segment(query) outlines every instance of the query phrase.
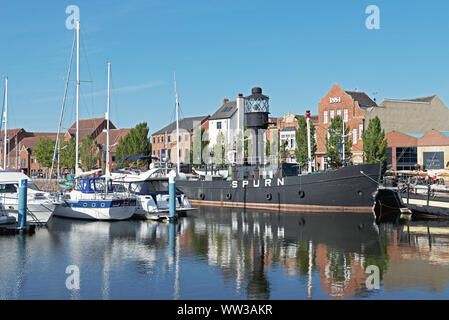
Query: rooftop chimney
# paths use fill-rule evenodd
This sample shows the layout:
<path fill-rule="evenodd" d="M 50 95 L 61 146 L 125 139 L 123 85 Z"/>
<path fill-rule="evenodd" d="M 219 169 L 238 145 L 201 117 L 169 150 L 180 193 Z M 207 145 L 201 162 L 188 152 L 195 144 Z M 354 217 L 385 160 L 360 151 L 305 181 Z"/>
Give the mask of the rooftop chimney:
<path fill-rule="evenodd" d="M 229 99 L 225 98 L 223 100 L 223 105 L 228 102 L 229 102 Z"/>

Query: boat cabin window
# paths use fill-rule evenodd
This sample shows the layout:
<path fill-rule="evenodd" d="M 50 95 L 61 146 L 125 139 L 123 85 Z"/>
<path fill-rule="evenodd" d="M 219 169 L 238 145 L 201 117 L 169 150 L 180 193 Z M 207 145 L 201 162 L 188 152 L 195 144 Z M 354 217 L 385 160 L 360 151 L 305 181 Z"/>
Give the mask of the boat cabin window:
<path fill-rule="evenodd" d="M 15 193 L 17 192 L 17 188 L 16 185 L 12 184 L 0 184 L 0 193 Z"/>
<path fill-rule="evenodd" d="M 142 182 L 136 182 L 130 183 L 129 188 L 130 191 L 136 194 L 146 195 L 151 193 L 160 192 L 168 192 L 169 190 L 169 182 L 167 181 L 144 181 Z"/>
<path fill-rule="evenodd" d="M 124 186 L 120 184 L 113 184 L 113 191 L 116 192 L 126 192 L 126 190 Z"/>

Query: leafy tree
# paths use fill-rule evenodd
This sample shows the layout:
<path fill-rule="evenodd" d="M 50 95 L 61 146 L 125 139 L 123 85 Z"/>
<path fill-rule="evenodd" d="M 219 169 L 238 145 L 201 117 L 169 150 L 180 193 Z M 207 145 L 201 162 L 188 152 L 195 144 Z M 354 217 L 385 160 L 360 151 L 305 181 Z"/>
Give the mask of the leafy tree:
<path fill-rule="evenodd" d="M 216 143 L 213 148 L 214 157 L 214 161 L 217 166 L 222 166 L 226 164 L 226 139 L 223 133 L 221 132 L 217 135 L 216 142 Z"/>
<path fill-rule="evenodd" d="M 205 163 L 205 157 L 204 150 L 206 149 L 209 144 L 208 133 L 205 129 L 206 128 L 201 128 L 200 132 L 201 150 L 201 165 L 204 165 Z M 191 140 L 190 151 L 190 162 L 192 165 L 194 161 L 194 157 L 193 153 L 194 151 L 193 142 L 193 141 L 195 138 Z"/>
<path fill-rule="evenodd" d="M 90 170 L 96 167 L 98 159 L 97 152 L 97 145 L 95 141 L 91 135 L 88 135 L 82 140 L 80 150 L 80 156 L 83 169 L 84 168 L 88 170 Z"/>
<path fill-rule="evenodd" d="M 53 140 L 48 137 L 43 137 L 38 142 L 34 151 L 35 152 L 37 161 L 45 168 L 50 168 L 52 164 L 53 157 L 55 144 L 55 140 Z"/>
<path fill-rule="evenodd" d="M 298 117 L 298 128 L 295 133 L 296 143 L 296 148 L 295 152 L 296 160 L 301 168 L 308 168 L 308 149 L 307 126 L 307 121 L 305 117 Z M 314 140 L 315 127 L 311 121 L 310 124 L 311 146 L 311 157 L 314 158 L 317 147 L 315 139 Z"/>
<path fill-rule="evenodd" d="M 370 120 L 367 128 L 362 134 L 363 144 L 363 148 L 366 158 L 366 162 L 370 163 L 383 162 L 387 160 L 387 141 L 385 138 L 385 133 L 381 126 L 380 120 L 377 116 Z"/>
<path fill-rule="evenodd" d="M 330 125 L 328 129 L 329 137 L 326 137 L 326 146 L 327 150 L 326 155 L 329 160 L 329 165 L 334 168 L 339 167 L 343 164 L 342 160 L 339 153 L 339 146 L 342 141 L 342 129 L 343 124 L 341 116 L 338 115 L 332 119 Z M 351 154 L 352 141 L 349 136 L 350 128 L 347 126 L 345 126 L 344 138 L 345 144 L 345 159 L 347 159 Z"/>
<path fill-rule="evenodd" d="M 149 137 L 149 129 L 146 121 L 138 124 L 135 128 L 131 129 L 129 133 L 124 137 L 120 138 L 116 154 L 117 159 L 122 159 L 126 157 L 138 155 L 147 156 L 151 155 L 152 150 L 152 146 Z M 140 160 L 135 163 L 139 166 L 143 165 L 143 162 Z"/>
<path fill-rule="evenodd" d="M 71 137 L 71 139 L 67 141 L 63 141 L 61 142 L 59 159 L 61 167 L 69 169 L 75 169 L 76 155 L 76 142 L 75 138 Z"/>

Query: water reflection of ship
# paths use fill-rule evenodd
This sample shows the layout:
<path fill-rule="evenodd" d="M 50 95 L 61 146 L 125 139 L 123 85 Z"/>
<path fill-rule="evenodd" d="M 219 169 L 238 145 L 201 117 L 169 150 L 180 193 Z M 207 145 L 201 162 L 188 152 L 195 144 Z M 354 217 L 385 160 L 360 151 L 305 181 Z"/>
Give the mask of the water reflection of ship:
<path fill-rule="evenodd" d="M 248 298 L 266 299 L 270 297 L 272 289 L 266 275 L 270 267 L 274 264 L 281 266 L 290 275 L 299 275 L 301 281 L 307 280 L 307 297 L 313 297 L 311 276 L 318 271 L 321 275 L 322 284 L 329 283 L 329 288 L 324 288 L 332 295 L 342 295 L 333 288 L 338 287 L 351 291 L 351 286 L 361 286 L 366 276 L 357 273 L 360 281 L 352 284 L 350 268 L 356 264 L 363 270 L 363 257 L 367 255 L 382 256 L 382 250 L 379 240 L 379 233 L 372 217 L 362 214 L 345 213 L 316 215 L 312 214 L 275 214 L 271 212 L 239 211 L 223 208 L 214 208 L 214 214 L 207 214 L 207 209 L 203 208 L 194 216 L 194 228 L 188 231 L 186 237 L 188 246 L 207 257 L 207 263 L 222 268 L 225 279 L 235 278 L 236 290 L 241 291 L 246 282 L 246 293 Z M 343 256 L 343 259 L 333 259 L 337 256 Z"/>

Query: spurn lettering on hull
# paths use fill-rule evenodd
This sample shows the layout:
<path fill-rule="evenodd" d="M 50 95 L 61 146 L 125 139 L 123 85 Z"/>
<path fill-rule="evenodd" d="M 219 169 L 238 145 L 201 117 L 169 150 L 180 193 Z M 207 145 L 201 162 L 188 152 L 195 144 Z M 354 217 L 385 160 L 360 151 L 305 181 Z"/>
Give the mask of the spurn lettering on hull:
<path fill-rule="evenodd" d="M 272 187 L 272 180 L 275 180 L 273 179 L 263 179 L 264 183 L 261 183 L 261 180 L 252 180 L 252 181 L 251 185 L 249 180 L 242 180 L 240 185 L 242 189 L 246 187 L 246 186 L 250 186 L 256 188 L 261 187 L 259 186 L 266 187 Z M 284 184 L 284 178 L 279 178 L 276 180 L 277 186 L 283 186 Z M 238 188 L 239 186 L 239 181 L 234 180 L 231 184 L 232 188 Z"/>

